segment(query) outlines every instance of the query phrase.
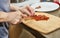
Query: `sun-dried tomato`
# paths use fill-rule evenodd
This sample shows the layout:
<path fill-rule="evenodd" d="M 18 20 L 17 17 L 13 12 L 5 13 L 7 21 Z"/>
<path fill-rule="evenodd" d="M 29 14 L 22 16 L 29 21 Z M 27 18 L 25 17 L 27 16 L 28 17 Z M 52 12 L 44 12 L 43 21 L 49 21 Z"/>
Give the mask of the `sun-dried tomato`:
<path fill-rule="evenodd" d="M 50 18 L 44 15 L 33 15 L 32 18 L 33 19 L 37 20 L 35 21 L 44 20 L 48 20 Z"/>
<path fill-rule="evenodd" d="M 38 9 L 42 7 L 41 6 L 38 6 L 34 9 Z"/>

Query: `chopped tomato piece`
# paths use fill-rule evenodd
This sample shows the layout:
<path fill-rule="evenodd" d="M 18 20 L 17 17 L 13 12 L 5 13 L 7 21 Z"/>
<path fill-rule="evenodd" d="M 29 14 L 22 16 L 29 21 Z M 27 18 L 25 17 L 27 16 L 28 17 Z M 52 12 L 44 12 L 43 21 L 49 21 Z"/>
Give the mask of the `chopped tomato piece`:
<path fill-rule="evenodd" d="M 48 20 L 50 18 L 44 15 L 33 15 L 32 18 L 33 19 L 37 20 L 35 21 L 44 20 Z"/>

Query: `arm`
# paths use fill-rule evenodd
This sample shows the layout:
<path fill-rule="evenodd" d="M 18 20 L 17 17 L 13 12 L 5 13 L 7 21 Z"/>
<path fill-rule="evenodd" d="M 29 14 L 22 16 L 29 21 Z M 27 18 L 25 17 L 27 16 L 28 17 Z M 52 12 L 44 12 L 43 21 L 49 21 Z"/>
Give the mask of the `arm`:
<path fill-rule="evenodd" d="M 6 19 L 8 15 L 7 13 L 0 11 L 0 22 L 5 22 L 9 20 L 6 20 Z"/>
<path fill-rule="evenodd" d="M 18 11 L 12 12 L 7 13 L 5 12 L 0 11 L 0 22 L 9 22 L 13 24 L 17 24 L 20 20 L 21 18 L 20 14 L 21 16 L 21 12 Z M 18 13 L 17 14 L 17 12 L 18 12 Z"/>
<path fill-rule="evenodd" d="M 7 21 L 11 20 L 11 18 L 10 19 L 7 17 L 11 17 L 9 16 L 11 14 L 12 16 L 13 12 L 5 13 L 7 12 L 0 11 L 0 22 L 9 22 Z M 10 6 L 11 10 L 16 10 L 17 7 L 11 4 Z M 15 7 L 16 7 L 16 8 L 15 9 Z M 9 19 L 10 20 L 8 20 L 8 19 Z"/>
<path fill-rule="evenodd" d="M 14 18 L 14 12 L 10 12 L 8 13 L 1 11 L 0 12 L 0 22 L 10 22 L 8 21 L 12 20 L 12 15 Z M 15 17 L 16 17 L 16 16 L 15 15 Z"/>

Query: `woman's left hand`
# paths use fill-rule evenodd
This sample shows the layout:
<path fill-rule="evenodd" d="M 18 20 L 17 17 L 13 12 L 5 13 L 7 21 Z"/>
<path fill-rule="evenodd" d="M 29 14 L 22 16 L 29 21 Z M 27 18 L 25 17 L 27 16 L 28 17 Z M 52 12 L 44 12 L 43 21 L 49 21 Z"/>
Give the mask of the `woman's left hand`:
<path fill-rule="evenodd" d="M 33 8 L 28 5 L 23 7 L 22 6 L 19 10 L 22 12 L 22 16 L 27 16 L 25 15 L 29 16 L 33 16 L 35 12 Z"/>

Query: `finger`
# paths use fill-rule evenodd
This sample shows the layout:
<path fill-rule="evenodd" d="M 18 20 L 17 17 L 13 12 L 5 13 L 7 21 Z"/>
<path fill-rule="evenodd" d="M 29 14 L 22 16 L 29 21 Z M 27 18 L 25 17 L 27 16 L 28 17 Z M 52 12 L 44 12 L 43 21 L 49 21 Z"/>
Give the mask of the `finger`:
<path fill-rule="evenodd" d="M 31 13 L 26 9 L 24 8 L 20 10 L 21 12 L 30 16 L 31 16 Z"/>
<path fill-rule="evenodd" d="M 26 7 L 32 15 L 35 13 L 34 9 L 28 5 Z"/>
<path fill-rule="evenodd" d="M 17 19 L 15 19 L 11 21 L 12 24 L 16 24 L 20 21 Z"/>
<path fill-rule="evenodd" d="M 13 24 L 15 24 L 19 23 L 22 17 L 20 16 L 18 16 L 10 22 Z"/>
<path fill-rule="evenodd" d="M 16 24 L 21 23 L 22 17 L 22 16 L 15 18 L 15 20 L 14 24 Z"/>
<path fill-rule="evenodd" d="M 16 13 L 17 14 L 20 16 L 22 13 L 21 11 L 17 10 Z"/>
<path fill-rule="evenodd" d="M 26 14 L 22 14 L 20 15 L 24 18 L 28 16 Z"/>
<path fill-rule="evenodd" d="M 12 24 L 16 24 L 19 23 L 19 20 L 17 19 L 14 20 L 16 21 Z"/>

